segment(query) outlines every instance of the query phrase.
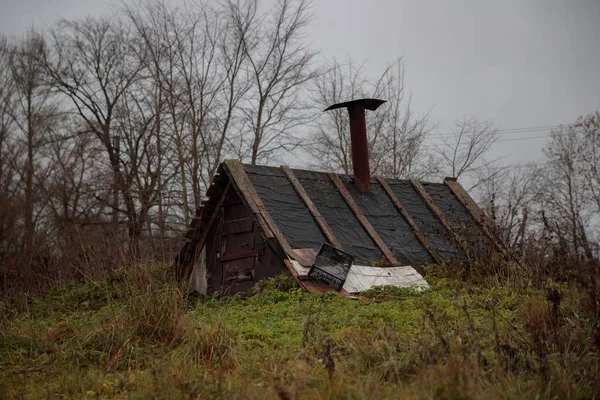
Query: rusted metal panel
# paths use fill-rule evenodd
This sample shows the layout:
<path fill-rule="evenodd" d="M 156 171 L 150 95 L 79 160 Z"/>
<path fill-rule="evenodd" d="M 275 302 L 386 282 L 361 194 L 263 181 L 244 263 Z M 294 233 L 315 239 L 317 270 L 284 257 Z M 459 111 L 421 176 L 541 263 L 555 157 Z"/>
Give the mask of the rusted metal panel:
<path fill-rule="evenodd" d="M 438 264 L 442 259 L 434 249 L 430 245 L 427 241 L 424 235 L 419 228 L 415 223 L 412 218 L 410 214 L 402 204 L 396 195 L 395 195 L 385 179 L 382 177 L 376 177 L 376 178 L 396 208 L 404 218 L 417 238 L 423 246 Z"/>
<path fill-rule="evenodd" d="M 369 162 L 369 153 L 366 126 L 365 110 L 375 110 L 386 101 L 375 99 L 360 99 L 351 101 L 337 104 L 328 107 L 325 111 L 341 108 L 347 108 L 349 114 L 350 126 L 352 160 L 355 186 L 359 191 L 366 192 L 370 190 L 371 180 Z"/>
<path fill-rule="evenodd" d="M 311 266 L 316 255 L 319 249 L 311 248 L 307 248 L 305 249 L 293 249 L 292 252 L 291 257 L 302 265 L 305 266 Z"/>
<path fill-rule="evenodd" d="M 253 218 L 242 218 L 238 219 L 229 221 L 226 219 L 224 224 L 223 233 L 225 235 L 237 234 L 242 233 L 249 232 L 253 231 Z"/>
<path fill-rule="evenodd" d="M 355 186 L 359 191 L 366 192 L 370 190 L 371 181 L 369 161 L 369 152 L 366 128 L 365 111 L 364 105 L 360 104 L 356 104 L 348 108 L 350 124 L 352 161 L 353 165 L 354 179 Z"/>
<path fill-rule="evenodd" d="M 415 189 L 419 195 L 432 212 L 437 218 L 448 233 L 450 237 L 457 245 L 460 249 L 464 251 L 468 258 L 470 255 L 468 249 L 465 245 L 465 240 L 459 236 L 452 228 L 449 222 L 445 216 L 430 196 L 423 187 L 420 182 L 414 179 L 410 179 L 411 184 Z"/>
<path fill-rule="evenodd" d="M 304 203 L 328 241 L 334 246 L 343 250 L 341 243 L 336 238 L 331 229 L 310 198 L 290 168 L 286 166 L 281 166 L 281 168 L 297 193 Z"/>
<path fill-rule="evenodd" d="M 333 183 L 365 230 L 376 244 L 387 260 L 394 265 L 398 265 L 399 263 L 394 255 L 383 241 L 364 215 L 346 188 L 337 175 L 333 174 L 328 174 Z"/>

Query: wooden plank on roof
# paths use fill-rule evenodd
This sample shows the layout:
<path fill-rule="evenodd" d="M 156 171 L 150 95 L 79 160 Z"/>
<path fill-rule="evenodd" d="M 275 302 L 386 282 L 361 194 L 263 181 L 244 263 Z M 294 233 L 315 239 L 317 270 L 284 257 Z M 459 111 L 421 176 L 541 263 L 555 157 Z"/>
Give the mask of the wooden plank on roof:
<path fill-rule="evenodd" d="M 313 263 L 315 257 L 319 249 L 313 248 L 305 248 L 303 249 L 293 249 L 291 255 L 293 259 L 303 266 L 310 267 Z"/>
<path fill-rule="evenodd" d="M 447 218 L 435 203 L 434 201 L 421 184 L 418 180 L 414 179 L 410 179 L 411 184 L 428 207 L 446 230 L 451 238 L 465 254 L 469 257 L 469 253 L 466 244 L 465 240 L 459 236 L 451 226 Z"/>
<path fill-rule="evenodd" d="M 497 236 L 494 233 L 494 224 L 480 207 L 475 202 L 462 186 L 461 184 L 457 182 L 456 178 L 447 178 L 444 179 L 444 184 L 448 187 L 458 200 L 467 210 L 483 231 L 499 250 L 503 252 L 507 250 L 508 246 Z"/>
<path fill-rule="evenodd" d="M 343 247 L 337 239 L 330 228 L 325 219 L 320 213 L 299 181 L 291 169 L 287 166 L 280 166 L 289 181 L 298 195 L 304 203 L 317 224 L 330 244 L 342 250 L 343 250 Z"/>
<path fill-rule="evenodd" d="M 433 258 L 437 263 L 444 261 L 435 250 L 431 246 L 427 241 L 424 234 L 420 229 L 415 223 L 410 214 L 407 210 L 403 205 L 397 196 L 396 196 L 387 182 L 384 178 L 378 176 L 376 178 L 396 208 L 400 213 L 410 227 L 416 237 L 423 246 Z"/>
<path fill-rule="evenodd" d="M 262 202 L 252 183 L 248 177 L 245 171 L 242 163 L 236 160 L 227 160 L 225 163 L 242 196 L 257 218 L 259 224 L 264 233 L 270 237 L 276 238 L 283 251 L 287 254 L 291 254 L 291 247 L 285 237 L 281 232 Z"/>
<path fill-rule="evenodd" d="M 283 260 L 286 266 L 290 272 L 292 276 L 296 281 L 302 290 L 307 291 L 307 288 L 300 278 L 298 273 L 290 260 L 286 258 L 286 259 Z"/>
<path fill-rule="evenodd" d="M 347 189 L 336 174 L 329 173 L 329 176 L 335 186 L 342 196 L 365 230 L 381 251 L 386 259 L 391 263 L 398 266 L 400 264 L 394 255 L 375 230 L 352 197 Z"/>
<path fill-rule="evenodd" d="M 256 217 L 259 224 L 264 234 L 268 237 L 274 237 L 274 236 L 270 228 L 264 219 L 258 206 L 257 201 L 260 201 L 257 193 L 244 170 L 242 163 L 236 160 L 226 160 L 224 163 L 236 184 L 240 192 L 246 203 Z"/>

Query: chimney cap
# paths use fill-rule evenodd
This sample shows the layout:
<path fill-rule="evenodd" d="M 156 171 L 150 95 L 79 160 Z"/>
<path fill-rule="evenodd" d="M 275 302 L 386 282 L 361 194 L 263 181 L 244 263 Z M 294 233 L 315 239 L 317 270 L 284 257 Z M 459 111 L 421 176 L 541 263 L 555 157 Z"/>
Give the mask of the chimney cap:
<path fill-rule="evenodd" d="M 360 99 L 352 100 L 347 102 L 339 103 L 333 105 L 325 109 L 324 111 L 327 111 L 339 108 L 343 108 L 345 107 L 349 108 L 356 105 L 363 105 L 366 110 L 374 111 L 382 104 L 387 101 L 373 98 L 364 98 Z"/>

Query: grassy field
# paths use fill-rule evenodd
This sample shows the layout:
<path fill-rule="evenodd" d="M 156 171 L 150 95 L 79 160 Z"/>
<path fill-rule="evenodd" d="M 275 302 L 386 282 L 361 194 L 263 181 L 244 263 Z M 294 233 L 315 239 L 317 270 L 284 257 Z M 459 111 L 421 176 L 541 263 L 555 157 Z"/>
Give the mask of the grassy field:
<path fill-rule="evenodd" d="M 316 296 L 303 293 L 288 279 L 278 278 L 262 285 L 249 296 L 226 299 L 195 297 L 169 281 L 166 266 L 156 265 L 114 272 L 101 280 L 58 287 L 43 296 L 11 298 L 0 304 L 0 398 L 164 398 L 353 399 L 418 398 L 463 399 L 495 398 L 586 399 L 600 397 L 600 370 L 597 298 L 597 288 L 590 289 L 584 282 L 546 282 L 536 289 L 492 276 L 477 283 L 433 275 L 427 276 L 432 288 L 426 292 L 381 290 L 357 301 L 334 294 Z"/>

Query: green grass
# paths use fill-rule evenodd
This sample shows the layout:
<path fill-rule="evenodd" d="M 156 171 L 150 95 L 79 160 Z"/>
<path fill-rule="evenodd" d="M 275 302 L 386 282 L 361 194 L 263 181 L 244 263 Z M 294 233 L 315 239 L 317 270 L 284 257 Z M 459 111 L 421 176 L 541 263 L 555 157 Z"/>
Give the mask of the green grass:
<path fill-rule="evenodd" d="M 376 298 L 379 296 L 408 297 L 417 297 L 423 294 L 424 290 L 426 290 L 421 287 L 414 286 L 406 287 L 398 287 L 390 285 L 385 285 L 381 286 L 375 286 L 361 293 L 361 295 L 367 297 Z"/>
<path fill-rule="evenodd" d="M 0 393 L 2 398 L 242 398 L 305 399 L 422 398 L 464 399 L 487 398 L 591 398 L 600 396 L 599 353 L 592 340 L 594 310 L 589 293 L 573 285 L 548 283 L 544 289 L 518 288 L 507 285 L 476 285 L 439 278 L 428 278 L 432 288 L 424 292 L 375 288 L 369 296 L 354 301 L 335 294 L 313 295 L 301 292 L 292 281 L 281 277 L 261 285 L 248 296 L 227 299 L 190 297 L 183 289 L 166 280 L 164 267 L 156 267 L 112 274 L 102 282 L 74 284 L 51 291 L 47 296 L 13 300 L 0 306 Z M 380 295 L 403 297 L 396 300 L 380 301 Z"/>

